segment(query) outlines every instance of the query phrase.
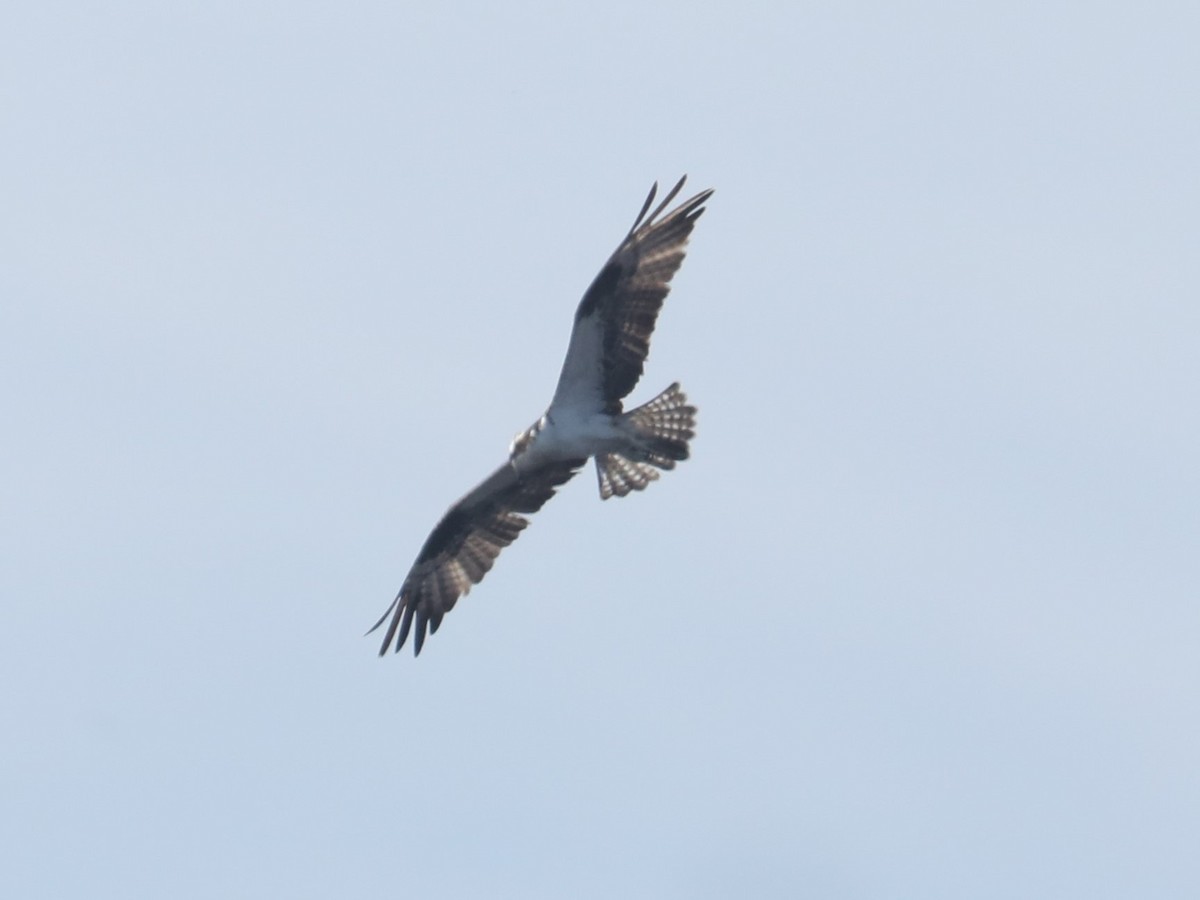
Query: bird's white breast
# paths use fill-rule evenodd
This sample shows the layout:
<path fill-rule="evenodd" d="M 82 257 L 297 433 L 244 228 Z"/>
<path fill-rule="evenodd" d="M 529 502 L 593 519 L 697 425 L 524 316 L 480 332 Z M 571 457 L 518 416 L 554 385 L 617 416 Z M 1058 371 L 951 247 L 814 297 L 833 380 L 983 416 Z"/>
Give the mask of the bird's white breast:
<path fill-rule="evenodd" d="M 571 459 L 584 459 L 597 453 L 617 449 L 628 444 L 628 439 L 619 428 L 612 416 L 604 413 L 580 413 L 561 409 L 544 417 L 541 426 L 523 452 L 514 457 L 513 463 L 519 471 L 530 471 L 548 463 Z"/>

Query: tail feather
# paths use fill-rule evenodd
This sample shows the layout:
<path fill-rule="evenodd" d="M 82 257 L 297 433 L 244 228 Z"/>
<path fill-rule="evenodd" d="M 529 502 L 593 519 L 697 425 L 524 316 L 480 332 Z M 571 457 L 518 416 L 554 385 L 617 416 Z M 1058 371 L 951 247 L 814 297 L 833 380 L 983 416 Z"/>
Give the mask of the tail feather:
<path fill-rule="evenodd" d="M 596 454 L 595 458 L 601 499 L 607 499 L 614 495 L 622 498 L 634 490 L 643 490 L 650 482 L 659 478 L 659 474 L 655 467 L 647 463 L 635 462 L 615 453 Z"/>
<path fill-rule="evenodd" d="M 696 408 L 688 404 L 686 396 L 678 383 L 674 383 L 649 402 L 625 414 L 622 420 L 628 423 L 639 445 L 633 456 L 613 452 L 597 454 L 596 463 L 601 499 L 607 499 L 614 495 L 623 497 L 634 490 L 643 490 L 651 481 L 659 479 L 659 469 L 672 470 L 677 462 L 689 457 L 689 441 L 694 435 Z"/>

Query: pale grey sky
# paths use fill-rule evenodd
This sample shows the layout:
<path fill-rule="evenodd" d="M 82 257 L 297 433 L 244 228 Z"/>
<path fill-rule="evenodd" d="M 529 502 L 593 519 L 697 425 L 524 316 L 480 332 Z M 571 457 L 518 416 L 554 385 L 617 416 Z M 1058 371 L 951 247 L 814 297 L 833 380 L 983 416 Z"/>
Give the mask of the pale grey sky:
<path fill-rule="evenodd" d="M 1193 3 L 753 4 L 717 11 L 686 4 L 451 4 L 31 3 L 0 15 L 0 377 L 3 381 L 2 516 L 0 878 L 11 897 L 465 897 L 1178 898 L 1200 896 L 1200 476 L 1200 176 L 1200 14 Z M 424 649 L 380 661 L 363 631 L 381 614 L 443 509 L 490 470 L 550 398 L 577 299 L 634 217 L 649 185 L 688 172 L 690 189 L 716 188 L 664 311 L 637 402 L 679 379 L 701 411 L 693 458 L 640 495 L 601 504 L 590 471 L 561 492 Z"/>

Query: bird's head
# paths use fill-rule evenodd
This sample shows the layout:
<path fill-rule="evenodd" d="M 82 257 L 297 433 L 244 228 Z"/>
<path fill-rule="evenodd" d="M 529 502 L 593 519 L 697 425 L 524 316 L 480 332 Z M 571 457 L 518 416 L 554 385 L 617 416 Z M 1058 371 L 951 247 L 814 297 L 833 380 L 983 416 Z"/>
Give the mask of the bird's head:
<path fill-rule="evenodd" d="M 543 417 L 531 426 L 515 435 L 510 445 L 509 452 L 510 462 L 527 451 L 544 425 L 546 419 Z"/>

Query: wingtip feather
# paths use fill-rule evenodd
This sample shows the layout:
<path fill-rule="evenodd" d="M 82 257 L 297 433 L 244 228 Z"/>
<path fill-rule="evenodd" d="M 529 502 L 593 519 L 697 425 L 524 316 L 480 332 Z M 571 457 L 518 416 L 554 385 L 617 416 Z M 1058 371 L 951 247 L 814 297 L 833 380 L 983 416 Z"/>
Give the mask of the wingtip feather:
<path fill-rule="evenodd" d="M 635 233 L 638 228 L 641 224 L 657 193 L 659 183 L 655 180 L 645 200 L 641 209 L 629 231 L 630 236 Z"/>

